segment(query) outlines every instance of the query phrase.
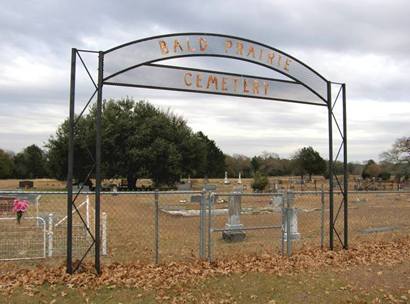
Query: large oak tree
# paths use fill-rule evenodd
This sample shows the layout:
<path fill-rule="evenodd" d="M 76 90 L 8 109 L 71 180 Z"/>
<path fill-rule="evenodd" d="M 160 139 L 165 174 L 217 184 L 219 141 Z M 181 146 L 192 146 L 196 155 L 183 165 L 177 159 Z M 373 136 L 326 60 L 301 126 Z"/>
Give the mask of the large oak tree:
<path fill-rule="evenodd" d="M 129 188 L 134 188 L 138 178 L 151 178 L 156 185 L 172 185 L 182 176 L 220 176 L 224 171 L 224 156 L 221 150 L 201 132 L 195 133 L 188 127 L 186 121 L 181 117 L 169 111 L 163 111 L 145 101 L 136 102 L 129 98 L 116 101 L 110 100 L 103 103 L 102 122 L 102 160 L 103 174 L 105 178 L 114 178 L 123 177 L 127 179 Z M 80 180 L 85 178 L 93 163 L 92 156 L 95 149 L 95 106 L 90 113 L 79 119 L 75 134 L 75 164 L 74 171 L 75 177 Z M 56 135 L 49 139 L 47 147 L 50 166 L 55 177 L 61 179 L 65 177 L 67 165 L 68 124 L 66 120 L 58 129 Z"/>

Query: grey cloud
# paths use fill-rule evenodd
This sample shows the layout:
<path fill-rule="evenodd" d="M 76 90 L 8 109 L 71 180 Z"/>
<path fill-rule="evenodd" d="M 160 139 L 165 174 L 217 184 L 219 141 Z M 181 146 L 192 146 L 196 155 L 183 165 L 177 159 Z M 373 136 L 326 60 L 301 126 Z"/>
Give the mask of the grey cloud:
<path fill-rule="evenodd" d="M 27 2 L 15 1 L 3 1 L 0 13 L 0 34 L 2 41 L 0 48 L 0 66 L 16 68 L 16 60 L 23 58 L 40 63 L 51 68 L 51 78 L 44 82 L 27 83 L 23 80 L 12 84 L 1 81 L 8 77 L 0 72 L 0 97 L 1 117 L 15 117 L 16 122 L 27 125 L 28 130 L 37 125 L 56 125 L 67 115 L 70 53 L 71 47 L 88 48 L 103 50 L 128 41 L 148 36 L 172 32 L 201 31 L 226 33 L 260 41 L 296 55 L 330 79 L 347 82 L 349 106 L 353 109 L 360 100 L 365 99 L 381 102 L 402 101 L 404 105 L 410 102 L 410 86 L 408 74 L 410 42 L 408 13 L 410 5 L 407 1 L 266 1 L 150 1 L 146 0 L 138 1 L 62 1 L 44 0 Z M 215 99 L 205 95 L 155 91 L 106 88 L 104 92 L 106 98 L 115 97 L 134 96 L 138 99 L 146 98 L 164 108 L 169 107 L 180 113 L 196 128 L 203 128 L 213 132 L 204 122 L 230 127 L 213 135 L 226 152 L 258 153 L 264 150 L 278 149 L 287 153 L 300 144 L 317 146 L 320 151 L 326 154 L 326 114 L 321 111 L 306 110 L 297 106 L 275 103 L 225 98 Z M 349 146 L 351 158 L 358 160 L 376 156 L 393 142 L 394 138 L 408 134 L 406 117 L 369 118 L 369 122 L 349 120 L 349 135 L 353 135 Z M 206 60 L 185 63 L 227 71 L 237 71 L 266 76 L 273 75 L 257 67 L 232 61 Z M 4 132 L 0 134 L 0 144 L 16 150 L 35 141 L 39 143 L 49 137 L 41 130 L 28 138 L 22 133 Z M 79 104 L 84 102 L 93 91 L 79 67 L 80 79 L 77 86 L 77 99 Z M 367 55 L 387 60 L 386 65 L 368 72 L 369 67 L 360 61 Z M 229 134 L 231 129 L 246 132 L 255 131 L 254 138 L 243 136 L 232 138 Z M 57 105 L 61 113 L 50 118 L 40 111 Z M 263 134 L 258 130 L 271 130 L 288 133 L 288 138 Z M 378 137 L 364 143 L 353 136 L 360 133 Z M 86 56 L 93 74 L 97 73 L 95 57 Z M 345 56 L 355 61 L 353 66 L 337 59 Z M 305 130 L 306 138 L 300 138 L 300 131 Z M 31 111 L 32 107 L 38 107 L 39 111 Z M 49 134 L 56 130 L 50 127 Z M 330 57 L 336 62 L 328 62 Z"/>
<path fill-rule="evenodd" d="M 15 153 L 21 152 L 24 148 L 32 144 L 36 144 L 40 147 L 44 148 L 44 144 L 47 142 L 51 135 L 47 132 L 43 132 L 41 133 L 32 133 L 28 134 L 20 133 L 0 133 L 0 149 L 11 151 Z"/>
<path fill-rule="evenodd" d="M 59 50 L 64 44 L 81 45 L 81 39 L 88 36 L 103 35 L 117 30 L 126 32 L 136 40 L 150 33 L 154 34 L 156 28 L 172 31 L 207 31 L 224 32 L 243 35 L 280 46 L 292 48 L 301 46 L 323 49 L 371 49 L 373 53 L 389 51 L 406 53 L 410 47 L 410 38 L 407 34 L 410 22 L 407 16 L 410 4 L 403 0 L 392 2 L 380 1 L 340 2 L 319 0 L 315 1 L 256 1 L 252 2 L 242 1 L 181 1 L 177 2 L 151 1 L 97 1 L 81 1 L 59 2 L 47 0 L 32 3 L 10 2 L 4 3 L 2 11 L 2 31 L 11 41 L 18 41 L 24 48 L 24 42 L 31 39 L 56 44 Z M 103 49 L 110 45 L 101 45 Z"/>

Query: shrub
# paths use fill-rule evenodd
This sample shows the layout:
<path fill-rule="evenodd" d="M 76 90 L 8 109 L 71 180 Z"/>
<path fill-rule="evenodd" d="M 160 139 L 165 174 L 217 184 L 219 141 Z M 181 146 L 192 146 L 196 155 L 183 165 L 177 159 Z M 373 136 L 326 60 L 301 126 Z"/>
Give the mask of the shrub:
<path fill-rule="evenodd" d="M 254 191 L 263 191 L 267 186 L 269 182 L 267 176 L 264 175 L 259 171 L 255 173 L 253 183 L 252 181 L 252 185 L 251 185 Z"/>
<path fill-rule="evenodd" d="M 391 176 L 391 173 L 384 171 L 383 171 L 377 176 L 380 178 L 384 181 L 386 181 L 390 180 Z"/>

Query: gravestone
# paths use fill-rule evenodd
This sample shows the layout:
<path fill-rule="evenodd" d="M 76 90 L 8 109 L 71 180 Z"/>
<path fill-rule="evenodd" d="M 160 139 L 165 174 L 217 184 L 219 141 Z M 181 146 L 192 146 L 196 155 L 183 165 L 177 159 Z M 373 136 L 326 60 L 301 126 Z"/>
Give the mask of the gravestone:
<path fill-rule="evenodd" d="M 228 175 L 226 170 L 225 173 L 224 184 L 230 184 L 229 180 L 228 179 Z"/>
<path fill-rule="evenodd" d="M 77 193 L 81 190 L 82 194 L 84 192 L 88 192 L 90 191 L 89 186 L 85 185 L 81 186 L 81 184 L 77 185 L 73 185 L 72 189 L 73 193 Z"/>
<path fill-rule="evenodd" d="M 294 202 L 295 196 L 296 195 L 292 192 L 288 192 L 287 195 L 287 207 L 288 216 L 284 216 L 284 238 L 285 242 L 287 240 L 288 226 L 288 220 L 289 218 L 290 228 L 290 240 L 299 240 L 300 238 L 300 234 L 298 231 L 298 211 L 296 208 L 292 207 Z"/>
<path fill-rule="evenodd" d="M 33 181 L 22 180 L 24 181 L 19 181 L 19 188 L 28 189 L 29 189 L 33 188 L 34 184 Z"/>
<path fill-rule="evenodd" d="M 190 198 L 190 203 L 200 203 L 201 201 L 202 196 L 200 195 L 192 195 Z"/>
<path fill-rule="evenodd" d="M 237 183 L 240 184 L 242 184 L 241 175 L 241 174 L 239 171 L 238 179 Z"/>
<path fill-rule="evenodd" d="M 288 215 L 290 223 L 290 239 L 293 240 L 299 240 L 300 238 L 300 234 L 298 231 L 298 221 L 297 216 L 298 210 L 295 208 L 289 208 L 288 211 L 289 212 Z M 287 238 L 287 230 L 288 225 L 287 224 L 287 219 L 288 219 L 285 215 L 284 228 L 284 239 L 286 242 Z"/>
<path fill-rule="evenodd" d="M 225 224 L 225 229 L 222 233 L 222 237 L 225 241 L 230 242 L 235 242 L 244 240 L 246 236 L 245 232 L 242 230 L 243 226 L 240 222 L 241 204 L 241 195 L 240 195 L 243 191 L 243 187 L 236 187 L 229 198 L 228 205 L 228 223 Z"/>
<path fill-rule="evenodd" d="M 216 185 L 212 184 L 207 184 L 204 186 L 204 190 L 209 192 L 214 191 L 216 191 L 216 187 L 217 189 Z"/>
<path fill-rule="evenodd" d="M 180 183 L 175 186 L 177 186 L 177 190 L 182 191 L 188 191 L 192 190 L 192 186 L 191 183 L 187 183 L 189 182 L 185 183 Z"/>

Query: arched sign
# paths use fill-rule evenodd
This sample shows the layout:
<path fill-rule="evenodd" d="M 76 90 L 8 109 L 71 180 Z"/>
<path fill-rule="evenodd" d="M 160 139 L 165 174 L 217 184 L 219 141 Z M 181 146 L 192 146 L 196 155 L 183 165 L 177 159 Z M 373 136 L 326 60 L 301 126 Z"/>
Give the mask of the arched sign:
<path fill-rule="evenodd" d="M 74 197 L 72 191 L 74 160 L 74 131 L 76 123 L 75 107 L 76 61 L 78 57 L 96 89 L 81 112 L 79 117 L 97 94 L 96 111 L 96 137 L 95 170 L 96 187 L 95 194 L 95 230 L 94 235 L 86 225 L 93 242 L 81 260 L 87 255 L 93 245 L 95 248 L 95 269 L 100 273 L 100 202 L 101 180 L 101 117 L 104 86 L 124 86 L 232 96 L 299 103 L 326 107 L 328 114 L 329 148 L 329 248 L 334 249 L 334 233 L 344 248 L 348 246 L 348 187 L 347 164 L 346 88 L 344 84 L 330 82 L 306 64 L 284 52 L 270 46 L 247 39 L 226 35 L 206 33 L 178 33 L 145 38 L 120 45 L 105 51 L 96 51 L 72 49 L 70 95 L 69 142 L 67 185 L 67 272 L 73 273 L 72 252 L 72 224 L 73 206 L 78 212 L 75 201 L 81 190 Z M 265 76 L 257 76 L 246 73 L 231 73 L 224 70 L 211 70 L 183 66 L 176 64 L 174 58 L 201 57 L 211 59 L 216 57 L 247 62 L 266 68 Z M 98 54 L 98 80 L 95 82 L 80 54 L 85 52 Z M 342 182 L 334 173 L 334 163 L 343 151 L 343 164 L 344 172 Z M 333 111 L 340 95 L 343 103 L 343 124 L 339 124 Z M 333 121 L 342 140 L 335 158 L 333 154 Z M 334 213 L 334 186 L 338 187 L 342 197 L 339 207 Z M 343 209 L 343 235 L 338 233 L 339 228 L 334 224 Z M 332 98 L 332 88 L 334 84 L 339 85 L 338 93 Z M 282 77 L 273 77 L 279 73 Z M 92 174 L 90 170 L 88 177 Z"/>
<path fill-rule="evenodd" d="M 257 42 L 242 38 L 224 35 L 201 33 L 186 33 L 158 36 L 134 41 L 111 49 L 104 52 L 104 63 L 103 80 L 105 84 L 185 91 L 267 99 L 324 105 L 327 101 L 327 80 L 311 68 L 297 59 L 279 50 Z M 275 71 L 287 76 L 289 80 L 258 77 L 242 74 L 224 73 L 217 71 L 194 69 L 157 64 L 161 61 L 184 57 L 219 57 L 240 60 L 256 64 Z"/>

